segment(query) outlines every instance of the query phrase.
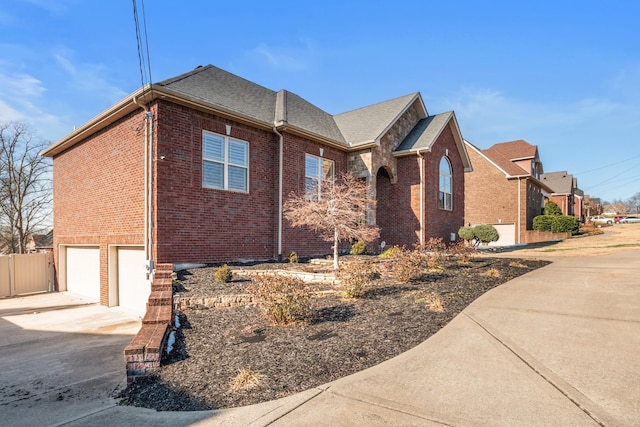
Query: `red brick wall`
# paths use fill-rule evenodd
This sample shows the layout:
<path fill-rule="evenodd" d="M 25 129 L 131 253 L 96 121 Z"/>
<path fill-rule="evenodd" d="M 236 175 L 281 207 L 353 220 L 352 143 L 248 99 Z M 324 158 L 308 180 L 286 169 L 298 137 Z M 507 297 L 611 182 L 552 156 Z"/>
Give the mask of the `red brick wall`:
<path fill-rule="evenodd" d="M 158 177 L 157 186 L 157 262 L 213 262 L 243 259 L 269 259 L 277 256 L 278 182 L 278 137 L 270 129 L 260 129 L 169 103 L 164 102 L 159 105 L 158 122 L 158 153 L 157 170 Z M 225 125 L 231 125 L 230 136 L 249 143 L 249 193 L 242 193 L 202 187 L 202 130 L 226 135 Z M 336 171 L 345 170 L 347 154 L 290 134 L 284 134 L 284 170 L 283 193 L 285 197 L 291 193 L 304 191 L 305 153 L 320 156 L 320 147 L 324 148 L 323 157 L 336 161 Z M 305 229 L 291 228 L 285 219 L 283 237 L 283 256 L 295 250 L 300 256 L 329 253 L 331 245 Z"/>
<path fill-rule="evenodd" d="M 430 151 L 422 154 L 423 160 L 419 159 L 417 155 L 404 156 L 397 159 L 397 168 L 398 172 L 397 183 L 391 185 L 386 173 L 379 173 L 377 177 L 377 206 L 376 221 L 381 230 L 380 242 L 384 241 L 388 246 L 397 245 L 411 248 L 420 241 L 420 161 L 424 161 L 424 172 L 423 198 L 425 222 L 424 226 L 425 242 L 432 238 L 441 238 L 446 242 L 450 242 L 451 232 L 457 234 L 458 229 L 464 224 L 464 205 L 465 177 L 463 164 L 451 129 L 447 126 Z M 445 156 L 450 160 L 453 174 L 453 210 L 449 211 L 439 208 L 439 161 Z"/>
<path fill-rule="evenodd" d="M 53 158 L 54 220 L 54 255 L 58 266 L 59 249 L 61 244 L 79 244 L 96 245 L 100 247 L 101 303 L 108 304 L 108 244 L 144 244 L 144 147 L 143 112 L 141 110 L 126 117 Z"/>
<path fill-rule="evenodd" d="M 465 199 L 465 224 L 473 224 L 514 223 L 518 223 L 518 180 L 507 180 L 505 174 L 470 147 L 468 151 L 472 166 L 473 172 L 468 173 L 466 178 Z"/>
<path fill-rule="evenodd" d="M 420 178 L 418 160 L 416 156 L 409 156 L 397 159 L 398 173 L 397 182 L 392 185 L 387 172 L 381 169 L 377 176 L 377 190 L 376 223 L 380 229 L 379 243 L 384 241 L 387 247 L 396 246 L 405 246 L 410 249 L 419 241 L 420 222 L 419 199 Z"/>
<path fill-rule="evenodd" d="M 450 242 L 450 233 L 455 233 L 456 240 L 459 228 L 464 225 L 465 201 L 465 178 L 464 166 L 455 142 L 450 123 L 437 139 L 430 152 L 424 156 L 425 162 L 424 170 L 426 175 L 425 198 L 426 219 L 425 236 L 425 242 L 432 238 L 441 238 L 446 242 Z M 448 158 L 452 166 L 453 200 L 453 211 L 439 209 L 439 166 L 441 159 L 444 155 Z"/>

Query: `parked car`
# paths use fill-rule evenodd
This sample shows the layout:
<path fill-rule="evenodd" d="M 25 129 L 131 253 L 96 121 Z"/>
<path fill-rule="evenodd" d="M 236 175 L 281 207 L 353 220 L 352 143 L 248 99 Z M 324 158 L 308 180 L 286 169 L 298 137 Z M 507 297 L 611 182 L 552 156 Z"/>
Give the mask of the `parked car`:
<path fill-rule="evenodd" d="M 626 217 L 622 216 L 617 216 L 617 215 L 613 217 L 614 223 L 618 224 L 619 223 Z"/>
<path fill-rule="evenodd" d="M 613 218 L 609 217 L 599 216 L 592 216 L 590 220 L 593 225 L 612 225 L 613 223 Z"/>
<path fill-rule="evenodd" d="M 620 220 L 621 223 L 640 223 L 640 217 L 636 216 L 628 216 Z"/>

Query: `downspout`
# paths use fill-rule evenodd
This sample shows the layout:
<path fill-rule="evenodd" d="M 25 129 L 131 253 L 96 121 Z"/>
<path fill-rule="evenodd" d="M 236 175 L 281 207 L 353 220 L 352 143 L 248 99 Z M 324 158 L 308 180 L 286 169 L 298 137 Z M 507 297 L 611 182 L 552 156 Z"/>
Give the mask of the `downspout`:
<path fill-rule="evenodd" d="M 153 115 L 147 105 L 139 103 L 137 97 L 133 96 L 133 103 L 144 109 L 145 113 L 144 148 L 144 242 L 145 260 L 147 260 L 147 274 L 150 279 L 154 268 L 153 264 L 152 245 L 152 203 L 151 191 L 153 179 L 153 173 L 151 161 L 152 156 L 153 132 Z"/>
<path fill-rule="evenodd" d="M 278 261 L 282 261 L 282 248 L 283 226 L 283 135 L 278 131 L 274 121 L 273 132 L 279 137 L 279 157 L 278 166 L 279 164 L 278 173 L 278 218 L 277 233 L 278 257 Z"/>
<path fill-rule="evenodd" d="M 425 226 L 424 197 L 424 159 L 419 149 L 417 153 L 419 160 L 420 189 L 420 195 L 419 199 L 420 207 L 420 246 L 424 248 L 425 240 Z M 428 152 L 428 149 L 424 150 Z"/>
<path fill-rule="evenodd" d="M 521 181 L 522 177 L 518 177 L 518 228 L 518 232 L 517 230 L 518 236 L 518 244 L 522 243 L 521 240 Z"/>

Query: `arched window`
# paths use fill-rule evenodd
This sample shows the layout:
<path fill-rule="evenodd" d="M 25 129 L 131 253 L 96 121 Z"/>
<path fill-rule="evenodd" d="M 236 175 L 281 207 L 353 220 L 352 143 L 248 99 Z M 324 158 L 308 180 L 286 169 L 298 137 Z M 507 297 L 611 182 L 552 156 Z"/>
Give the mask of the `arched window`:
<path fill-rule="evenodd" d="M 451 165 L 447 157 L 442 157 L 439 168 L 439 208 L 447 210 L 453 210 L 452 189 L 452 170 Z"/>

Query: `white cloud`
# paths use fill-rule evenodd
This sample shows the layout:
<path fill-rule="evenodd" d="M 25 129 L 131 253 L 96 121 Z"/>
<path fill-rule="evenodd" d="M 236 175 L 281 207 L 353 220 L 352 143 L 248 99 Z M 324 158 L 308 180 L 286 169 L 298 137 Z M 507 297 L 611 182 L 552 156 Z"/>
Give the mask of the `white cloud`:
<path fill-rule="evenodd" d="M 249 56 L 267 64 L 270 68 L 287 71 L 301 71 L 311 69 L 316 56 L 315 48 L 308 42 L 304 42 L 302 47 L 270 46 L 264 43 L 260 43 L 257 47 L 248 52 Z"/>
<path fill-rule="evenodd" d="M 127 92 L 109 82 L 107 77 L 108 72 L 103 65 L 97 64 L 85 63 L 75 60 L 73 51 L 63 47 L 57 49 L 53 52 L 53 56 L 60 68 L 66 73 L 69 78 L 67 82 L 68 87 L 67 92 L 74 92 L 79 95 L 93 97 L 105 102 L 114 103 L 127 95 Z"/>

